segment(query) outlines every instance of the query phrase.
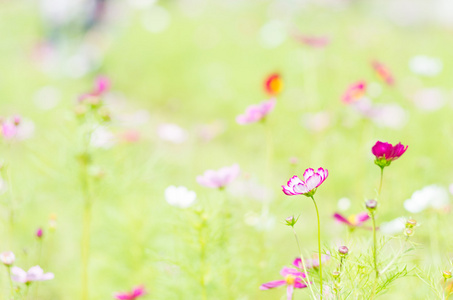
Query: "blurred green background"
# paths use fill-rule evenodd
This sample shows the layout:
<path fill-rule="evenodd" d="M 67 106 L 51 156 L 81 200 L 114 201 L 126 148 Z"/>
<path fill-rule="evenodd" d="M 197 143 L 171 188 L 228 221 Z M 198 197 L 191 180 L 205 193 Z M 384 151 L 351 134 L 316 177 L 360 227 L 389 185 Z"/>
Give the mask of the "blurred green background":
<path fill-rule="evenodd" d="M 55 280 L 39 284 L 39 294 L 30 299 L 78 299 L 80 291 L 80 242 L 82 215 L 82 202 L 76 157 L 81 148 L 74 109 L 78 96 L 90 90 L 97 75 L 102 74 L 111 78 L 112 87 L 106 99 L 112 110 L 112 122 L 107 126 L 116 135 L 132 129 L 141 134 L 135 143 L 118 142 L 111 148 L 94 150 L 93 161 L 106 175 L 97 183 L 93 215 L 90 272 L 90 299 L 109 299 L 113 293 L 143 283 L 148 289 L 147 299 L 200 299 L 200 286 L 191 273 L 197 273 L 199 262 L 196 225 L 199 220 L 196 212 L 172 207 L 164 199 L 164 189 L 170 185 L 183 185 L 197 192 L 199 207 L 204 207 L 208 233 L 208 299 L 280 299 L 285 290 L 259 291 L 259 284 L 280 278 L 278 272 L 299 254 L 292 233 L 282 222 L 288 215 L 301 215 L 296 226 L 304 251 L 316 252 L 316 221 L 313 207 L 308 198 L 284 196 L 280 188 L 293 174 L 301 175 L 306 168 L 328 168 L 330 176 L 316 194 L 322 220 L 323 242 L 328 248 L 343 243 L 347 237 L 347 228 L 336 224 L 332 217 L 340 198 L 347 197 L 352 203 L 345 215 L 363 211 L 363 200 L 375 197 L 379 181 L 379 169 L 374 165 L 370 147 L 378 140 L 409 145 L 408 153 L 386 170 L 378 223 L 412 215 L 402 206 L 414 191 L 431 184 L 450 185 L 453 174 L 451 164 L 453 125 L 450 118 L 452 111 L 452 27 L 444 1 L 157 1 L 107 1 L 106 14 L 99 24 L 87 30 L 83 25 L 87 17 L 81 9 L 56 26 L 43 2 L 2 0 L 0 5 L 0 116 L 19 114 L 34 123 L 34 134 L 25 141 L 2 142 L 1 156 L 11 173 L 10 191 L 2 195 L 1 251 L 13 250 L 17 257 L 16 264 L 25 269 L 36 264 L 39 246 L 33 234 L 40 225 L 46 228 L 40 264 L 44 270 L 55 273 Z M 413 239 L 423 245 L 416 253 L 411 263 L 445 269 L 452 251 L 450 212 L 429 212 L 413 215 L 421 225 Z M 340 102 L 346 88 L 358 79 L 369 82 L 368 97 L 377 105 L 396 104 L 404 111 L 402 125 L 388 127 L 363 117 L 352 107 Z M 223 193 L 199 186 L 194 179 L 208 169 L 217 169 L 235 163 L 240 165 L 242 174 L 238 181 L 267 187 L 267 201 L 253 199 L 257 189 L 248 187 L 246 193 L 236 193 L 233 185 Z M 266 124 L 238 125 L 234 120 L 249 105 L 268 99 L 262 83 L 271 72 L 279 72 L 283 77 L 284 89 Z M 400 280 L 383 299 L 430 299 L 429 289 L 414 276 Z M 419 54 L 441 60 L 442 70 L 434 76 L 425 76 L 411 72 L 410 61 Z M 157 129 L 161 123 L 176 123 L 186 131 L 188 138 L 181 145 L 159 140 Z M 224 225 L 218 213 L 226 207 L 231 214 L 231 238 L 226 249 L 219 246 L 215 230 Z M 369 63 L 375 59 L 382 61 L 392 72 L 396 81 L 395 86 L 386 86 L 374 72 Z M 331 44 L 319 49 L 305 45 L 294 38 L 294 30 L 304 34 L 329 37 Z M 430 110 L 420 106 L 416 94 L 425 89 L 436 89 L 439 106 Z M 216 279 L 226 266 L 234 279 L 230 287 Z M 57 216 L 57 228 L 52 232 L 46 227 L 51 213 Z M 11 197 L 14 204 L 14 225 L 11 232 L 8 225 Z M 268 144 L 273 146 L 270 169 L 266 171 Z M 7 290 L 6 271 L 2 272 L 0 291 Z M 371 237 L 367 230 L 354 231 L 358 239 Z M 295 299 L 307 299 L 308 291 L 296 291 Z M 212 137 L 203 139 L 204 130 L 214 133 Z M 132 122 L 140 115 L 145 116 L 143 122 Z M 298 158 L 297 165 L 290 164 L 290 157 Z M 70 5 L 88 5 L 84 0 Z M 437 237 L 434 245 L 431 236 L 434 230 Z M 312 118 L 321 112 L 321 121 Z M 68 0 L 60 11 L 68 10 Z"/>

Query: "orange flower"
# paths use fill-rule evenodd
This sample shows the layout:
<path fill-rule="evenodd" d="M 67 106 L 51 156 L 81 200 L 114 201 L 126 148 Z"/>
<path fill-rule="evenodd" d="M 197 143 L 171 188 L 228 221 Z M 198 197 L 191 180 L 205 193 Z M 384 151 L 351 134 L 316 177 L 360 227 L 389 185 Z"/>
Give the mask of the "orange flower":
<path fill-rule="evenodd" d="M 280 75 L 277 73 L 273 73 L 266 78 L 265 83 L 265 90 L 268 94 L 272 95 L 276 95 L 280 94 L 283 88 L 283 82 Z"/>

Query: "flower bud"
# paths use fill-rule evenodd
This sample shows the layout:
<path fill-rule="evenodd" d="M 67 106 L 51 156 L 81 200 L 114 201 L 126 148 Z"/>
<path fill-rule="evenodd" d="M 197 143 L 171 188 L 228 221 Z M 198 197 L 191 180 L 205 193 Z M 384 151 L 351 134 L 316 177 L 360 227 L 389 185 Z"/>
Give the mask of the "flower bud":
<path fill-rule="evenodd" d="M 336 280 L 340 275 L 341 273 L 338 271 L 334 271 L 333 270 L 332 275 Z"/>
<path fill-rule="evenodd" d="M 410 228 L 405 228 L 404 231 L 404 235 L 408 237 L 410 237 L 414 234 L 414 230 Z"/>
<path fill-rule="evenodd" d="M 74 109 L 74 113 L 75 113 L 77 117 L 82 117 L 86 114 L 87 110 L 86 106 L 82 104 L 77 104 L 79 105 L 76 105 Z"/>
<path fill-rule="evenodd" d="M 338 249 L 338 251 L 341 256 L 345 256 L 347 255 L 349 251 L 348 247 L 344 246 L 340 246 Z"/>
<path fill-rule="evenodd" d="M 417 225 L 417 221 L 413 219 L 410 219 L 406 221 L 406 228 L 412 228 L 416 226 Z"/>
<path fill-rule="evenodd" d="M 289 226 L 293 227 L 297 222 L 298 218 L 295 218 L 294 216 L 290 216 L 286 218 L 285 221 L 287 226 Z"/>
<path fill-rule="evenodd" d="M 367 200 L 365 204 L 367 209 L 371 212 L 372 211 L 373 211 L 377 208 L 378 202 L 376 200 L 372 199 L 368 200 Z"/>
<path fill-rule="evenodd" d="M 53 231 L 55 230 L 57 225 L 57 220 L 56 222 L 57 216 L 55 214 L 51 214 L 49 220 L 49 228 L 52 232 Z"/>
<path fill-rule="evenodd" d="M 40 239 L 41 237 L 42 239 L 43 234 L 43 230 L 42 228 L 38 228 L 36 232 L 36 237 Z"/>
<path fill-rule="evenodd" d="M 13 117 L 13 122 L 15 126 L 16 126 L 20 125 L 21 121 L 21 117 L 17 115 Z"/>
<path fill-rule="evenodd" d="M 99 109 L 98 113 L 100 117 L 101 117 L 103 121 L 107 121 L 106 122 L 111 120 L 111 116 L 110 112 L 107 108 L 103 107 Z"/>
<path fill-rule="evenodd" d="M 451 278 L 452 277 L 452 273 L 449 271 L 443 271 L 443 276 L 445 279 L 446 280 Z"/>
<path fill-rule="evenodd" d="M 0 260 L 4 265 L 9 266 L 13 264 L 15 260 L 15 256 L 13 252 L 9 251 L 7 251 L 0 254 Z"/>

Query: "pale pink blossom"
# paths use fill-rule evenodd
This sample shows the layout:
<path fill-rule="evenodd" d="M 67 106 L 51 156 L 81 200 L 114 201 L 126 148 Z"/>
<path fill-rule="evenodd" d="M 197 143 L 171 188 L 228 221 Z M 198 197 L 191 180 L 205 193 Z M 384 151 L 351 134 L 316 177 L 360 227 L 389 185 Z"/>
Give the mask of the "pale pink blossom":
<path fill-rule="evenodd" d="M 301 180 L 298 176 L 294 176 L 288 181 L 286 186 L 282 185 L 283 192 L 287 195 L 302 195 L 311 196 L 315 193 L 317 188 L 323 183 L 328 176 L 328 170 L 326 169 L 320 168 L 316 171 L 311 168 L 306 169 L 303 175 L 304 180 Z"/>
<path fill-rule="evenodd" d="M 265 119 L 266 116 L 274 109 L 276 104 L 276 100 L 275 98 L 271 98 L 271 99 L 263 102 L 257 105 L 252 105 L 247 108 L 245 113 L 241 115 L 237 116 L 236 120 L 238 124 L 244 125 L 257 122 Z"/>
<path fill-rule="evenodd" d="M 234 180 L 238 177 L 240 173 L 240 169 L 238 163 L 228 167 L 224 167 L 218 170 L 207 170 L 203 175 L 197 176 L 196 180 L 200 185 L 211 188 L 223 188 Z"/>
<path fill-rule="evenodd" d="M 349 216 L 350 217 L 346 217 L 336 212 L 333 216 L 337 221 L 346 225 L 351 228 L 354 228 L 362 226 L 366 221 L 370 219 L 368 212 L 363 212 L 358 214 Z"/>
<path fill-rule="evenodd" d="M 31 267 L 27 272 L 22 269 L 18 267 L 15 266 L 11 268 L 11 270 L 12 275 L 11 276 L 13 280 L 18 282 L 25 283 L 30 283 L 36 281 L 43 281 L 50 280 L 54 278 L 54 274 L 52 273 L 44 273 L 44 272 L 41 267 L 37 266 Z"/>
<path fill-rule="evenodd" d="M 305 267 L 306 269 L 319 268 L 320 264 L 319 263 L 319 257 L 317 256 L 312 258 L 306 259 L 304 261 Z M 303 266 L 302 261 L 300 257 L 298 257 L 293 261 L 293 265 L 300 269 L 303 269 Z M 321 263 L 324 264 L 331 259 L 330 252 L 327 253 L 327 254 L 321 254 Z"/>
<path fill-rule="evenodd" d="M 94 88 L 89 92 L 80 96 L 78 101 L 82 101 L 88 98 L 95 97 L 100 97 L 104 94 L 109 91 L 111 84 L 111 83 L 108 77 L 104 76 L 100 76 L 98 77 L 97 77 L 94 84 Z"/>
<path fill-rule="evenodd" d="M 5 265 L 9 266 L 13 264 L 15 260 L 15 256 L 13 252 L 9 251 L 5 251 L 7 252 L 2 252 L 0 255 L 0 261 Z"/>
<path fill-rule="evenodd" d="M 162 140 L 176 144 L 180 144 L 186 141 L 188 137 L 186 130 L 175 124 L 170 123 L 166 123 L 164 124 L 160 124 L 157 130 L 158 135 Z"/>

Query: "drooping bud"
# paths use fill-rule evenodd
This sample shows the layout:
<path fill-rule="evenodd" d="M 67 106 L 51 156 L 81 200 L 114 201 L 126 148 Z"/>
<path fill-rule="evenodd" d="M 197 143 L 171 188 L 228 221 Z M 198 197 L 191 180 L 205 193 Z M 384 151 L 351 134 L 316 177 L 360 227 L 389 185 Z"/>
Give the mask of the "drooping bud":
<path fill-rule="evenodd" d="M 452 273 L 449 271 L 443 271 L 443 276 L 445 279 L 446 280 L 451 278 L 452 277 Z"/>
<path fill-rule="evenodd" d="M 347 246 L 340 246 L 338 249 L 339 254 L 342 256 L 346 256 L 348 254 L 349 250 Z"/>
<path fill-rule="evenodd" d="M 15 260 L 15 256 L 13 252 L 9 251 L 7 251 L 0 254 L 0 260 L 4 265 L 9 266 L 13 264 Z"/>
<path fill-rule="evenodd" d="M 365 204 L 367 209 L 371 212 L 375 210 L 376 210 L 378 203 L 376 200 L 372 199 L 368 200 L 367 200 Z"/>

